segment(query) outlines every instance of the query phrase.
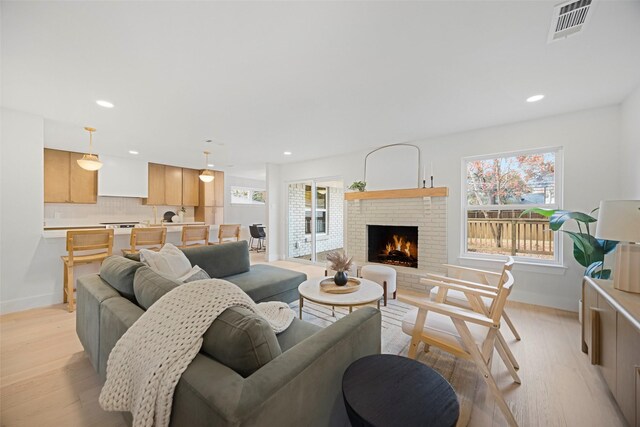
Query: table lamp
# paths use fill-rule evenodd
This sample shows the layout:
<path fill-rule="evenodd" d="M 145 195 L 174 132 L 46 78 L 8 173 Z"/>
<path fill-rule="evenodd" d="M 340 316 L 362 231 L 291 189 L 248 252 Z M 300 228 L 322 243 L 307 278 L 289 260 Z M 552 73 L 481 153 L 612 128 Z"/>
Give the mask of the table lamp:
<path fill-rule="evenodd" d="M 616 248 L 615 267 L 613 271 L 615 288 L 627 292 L 640 293 L 640 244 L 635 244 L 640 242 L 640 200 L 615 200 L 611 201 L 600 201 L 598 219 L 595 236 L 598 239 L 613 240 L 621 242 Z"/>

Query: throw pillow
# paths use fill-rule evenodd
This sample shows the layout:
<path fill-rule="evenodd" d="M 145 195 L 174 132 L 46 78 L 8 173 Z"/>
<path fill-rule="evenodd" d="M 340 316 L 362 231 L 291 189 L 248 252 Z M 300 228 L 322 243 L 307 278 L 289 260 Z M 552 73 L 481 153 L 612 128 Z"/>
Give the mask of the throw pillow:
<path fill-rule="evenodd" d="M 145 265 L 136 271 L 133 281 L 133 291 L 140 307 L 146 310 L 168 292 L 181 285 L 179 281 L 165 277 Z"/>
<path fill-rule="evenodd" d="M 215 359 L 244 377 L 247 377 L 282 353 L 276 335 L 266 319 L 242 307 L 230 307 L 220 314 L 204 334 L 201 351 Z"/>
<path fill-rule="evenodd" d="M 117 255 L 113 255 L 105 259 L 101 265 L 99 274 L 101 279 L 105 281 L 121 294 L 125 298 L 135 303 L 135 298 L 133 286 L 134 276 L 137 270 L 145 265 L 141 263 L 133 261 Z"/>
<path fill-rule="evenodd" d="M 158 273 L 167 277 L 174 278 L 179 278 L 185 275 L 191 270 L 192 266 L 190 262 L 183 252 L 172 244 L 166 243 L 159 252 L 152 251 L 147 249 L 140 249 L 140 258 L 142 262 Z"/>
<path fill-rule="evenodd" d="M 207 272 L 202 269 L 196 265 L 188 272 L 183 276 L 177 279 L 179 282 L 186 283 L 198 280 L 212 279 L 207 273 Z"/>

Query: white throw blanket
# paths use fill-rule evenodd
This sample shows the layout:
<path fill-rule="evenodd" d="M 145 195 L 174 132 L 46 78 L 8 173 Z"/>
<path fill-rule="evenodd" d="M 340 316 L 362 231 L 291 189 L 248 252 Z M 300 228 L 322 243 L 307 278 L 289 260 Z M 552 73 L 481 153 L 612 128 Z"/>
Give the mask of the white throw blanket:
<path fill-rule="evenodd" d="M 256 304 L 237 286 L 227 281 L 216 279 L 207 279 L 184 284 L 167 293 L 151 306 L 125 333 L 116 344 L 109 357 L 107 367 L 107 379 L 100 395 L 99 402 L 103 409 L 110 411 L 128 411 L 133 414 L 133 427 L 169 426 L 173 394 L 179 378 L 200 350 L 204 333 L 222 311 L 233 306 L 241 306 L 265 318 L 276 333 L 284 331 L 292 322 L 294 313 L 287 304 L 280 302 L 271 302 Z"/>

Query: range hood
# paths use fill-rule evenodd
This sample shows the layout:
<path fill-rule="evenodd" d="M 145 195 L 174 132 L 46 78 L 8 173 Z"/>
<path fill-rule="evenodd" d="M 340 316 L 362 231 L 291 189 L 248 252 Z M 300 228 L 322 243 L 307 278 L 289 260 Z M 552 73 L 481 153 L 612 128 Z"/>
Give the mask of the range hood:
<path fill-rule="evenodd" d="M 100 155 L 100 159 L 103 163 L 103 167 L 98 172 L 98 196 L 131 197 L 135 197 L 144 198 L 148 197 L 148 163 L 137 159 Z"/>

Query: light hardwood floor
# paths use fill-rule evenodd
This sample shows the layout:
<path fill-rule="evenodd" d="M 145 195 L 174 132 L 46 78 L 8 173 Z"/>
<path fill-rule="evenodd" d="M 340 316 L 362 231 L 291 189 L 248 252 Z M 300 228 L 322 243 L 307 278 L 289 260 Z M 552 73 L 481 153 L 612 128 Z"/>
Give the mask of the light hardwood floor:
<path fill-rule="evenodd" d="M 75 333 L 75 315 L 67 312 L 63 304 L 0 316 L 0 425 L 7 426 L 125 426 L 120 415 L 102 411 L 97 402 L 101 383 L 84 353 Z M 516 343 L 507 330 L 505 334 L 521 366 L 522 385 L 518 386 L 512 383 L 505 368 L 499 363 L 493 363 L 494 374 L 520 426 L 625 426 L 621 416 L 605 384 L 580 349 L 580 330 L 576 314 L 557 310 L 520 304 L 510 304 L 509 312 L 524 340 Z M 480 380 L 469 426 L 503 426 L 507 423 Z M 280 261 L 272 264 L 316 276 L 323 273 L 323 268 L 296 263 Z M 409 342 L 409 337 L 399 334 L 383 343 L 385 352 L 400 353 Z M 263 262 L 263 256 L 253 254 L 253 263 Z"/>

